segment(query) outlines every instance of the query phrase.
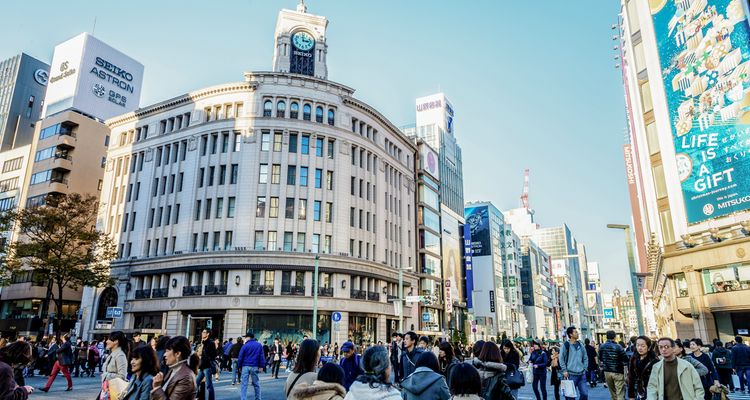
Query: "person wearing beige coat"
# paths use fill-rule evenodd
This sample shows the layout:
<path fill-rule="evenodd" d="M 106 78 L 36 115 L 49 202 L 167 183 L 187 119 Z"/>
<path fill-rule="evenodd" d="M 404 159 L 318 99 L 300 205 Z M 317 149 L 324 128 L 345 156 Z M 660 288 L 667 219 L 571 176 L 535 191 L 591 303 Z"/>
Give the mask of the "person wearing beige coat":
<path fill-rule="evenodd" d="M 296 388 L 291 392 L 290 399 L 293 400 L 343 400 L 346 395 L 346 391 L 342 385 L 335 383 L 331 383 L 315 380 L 312 385 L 305 383 L 298 384 Z"/>
<path fill-rule="evenodd" d="M 663 338 L 658 341 L 659 351 L 663 359 L 654 365 L 649 380 L 647 390 L 647 399 L 652 400 L 662 400 L 666 398 L 666 393 L 675 389 L 679 389 L 683 400 L 700 400 L 704 398 L 704 391 L 699 374 L 693 366 L 688 362 L 680 358 L 676 357 L 674 350 L 676 346 L 673 340 L 669 338 Z M 676 375 L 678 388 L 665 388 L 665 363 L 672 363 L 677 362 L 676 369 Z M 672 381 L 671 385 L 675 385 L 675 381 Z"/>

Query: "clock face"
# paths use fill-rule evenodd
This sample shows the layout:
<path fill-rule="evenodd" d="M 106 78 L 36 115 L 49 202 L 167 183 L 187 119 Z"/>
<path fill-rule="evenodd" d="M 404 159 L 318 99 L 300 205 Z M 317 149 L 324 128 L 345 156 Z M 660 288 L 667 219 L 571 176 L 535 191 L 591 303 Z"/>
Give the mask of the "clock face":
<path fill-rule="evenodd" d="M 309 51 L 313 46 L 315 42 L 311 35 L 303 31 L 301 31 L 294 34 L 292 38 L 292 42 L 295 47 L 300 50 L 305 51 Z"/>

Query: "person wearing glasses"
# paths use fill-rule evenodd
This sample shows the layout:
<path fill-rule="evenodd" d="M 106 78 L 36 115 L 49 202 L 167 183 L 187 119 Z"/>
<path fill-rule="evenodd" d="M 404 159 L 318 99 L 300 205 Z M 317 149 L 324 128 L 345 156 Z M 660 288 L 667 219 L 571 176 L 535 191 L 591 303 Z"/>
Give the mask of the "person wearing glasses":
<path fill-rule="evenodd" d="M 677 358 L 675 349 L 676 345 L 673 339 L 664 337 L 659 339 L 657 343 L 662 360 L 654 364 L 648 383 L 647 396 L 649 400 L 679 399 L 688 400 L 698 400 L 704 398 L 704 391 L 701 379 L 695 368 L 688 362 L 681 358 Z"/>

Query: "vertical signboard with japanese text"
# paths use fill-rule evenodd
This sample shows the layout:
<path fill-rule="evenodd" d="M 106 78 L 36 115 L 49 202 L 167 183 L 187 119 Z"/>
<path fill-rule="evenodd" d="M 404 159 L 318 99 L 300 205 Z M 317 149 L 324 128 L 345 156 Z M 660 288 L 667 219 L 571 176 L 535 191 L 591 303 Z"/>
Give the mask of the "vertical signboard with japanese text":
<path fill-rule="evenodd" d="M 686 208 L 687 222 L 691 224 L 750 209 L 750 115 L 750 38 L 748 24 L 741 0 L 665 0 L 651 3 L 651 9 L 676 156 L 677 169 Z"/>

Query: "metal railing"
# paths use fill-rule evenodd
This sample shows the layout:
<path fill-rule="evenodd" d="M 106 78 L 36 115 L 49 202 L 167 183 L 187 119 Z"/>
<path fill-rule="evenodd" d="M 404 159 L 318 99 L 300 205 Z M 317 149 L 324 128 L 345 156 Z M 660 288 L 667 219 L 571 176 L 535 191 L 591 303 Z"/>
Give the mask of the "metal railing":
<path fill-rule="evenodd" d="M 305 286 L 282 286 L 281 290 L 281 294 L 284 295 L 289 295 L 304 296 L 305 292 Z"/>
<path fill-rule="evenodd" d="M 350 297 L 353 299 L 359 299 L 363 300 L 367 299 L 367 292 L 363 290 L 358 290 L 352 289 L 350 293 Z"/>
<path fill-rule="evenodd" d="M 168 297 L 168 288 L 158 288 L 156 289 L 152 289 L 151 297 L 154 298 L 164 298 Z"/>
<path fill-rule="evenodd" d="M 150 298 L 151 294 L 151 289 L 141 289 L 135 291 L 135 299 L 143 299 Z"/>
<path fill-rule="evenodd" d="M 201 296 L 202 292 L 203 286 L 185 286 L 182 291 L 182 295 L 185 296 Z"/>
<path fill-rule="evenodd" d="M 319 287 L 318 290 L 318 295 L 324 297 L 333 297 L 333 293 L 334 291 L 332 287 Z"/>
<path fill-rule="evenodd" d="M 206 285 L 204 295 L 226 295 L 227 293 L 227 285 Z"/>
<path fill-rule="evenodd" d="M 367 292 L 367 299 L 371 301 L 379 301 L 380 299 L 380 293 L 376 292 Z"/>
<path fill-rule="evenodd" d="M 250 285 L 249 288 L 249 294 L 252 295 L 273 295 L 274 287 L 273 285 Z"/>

